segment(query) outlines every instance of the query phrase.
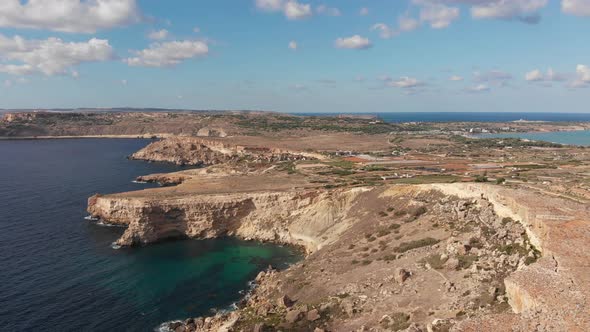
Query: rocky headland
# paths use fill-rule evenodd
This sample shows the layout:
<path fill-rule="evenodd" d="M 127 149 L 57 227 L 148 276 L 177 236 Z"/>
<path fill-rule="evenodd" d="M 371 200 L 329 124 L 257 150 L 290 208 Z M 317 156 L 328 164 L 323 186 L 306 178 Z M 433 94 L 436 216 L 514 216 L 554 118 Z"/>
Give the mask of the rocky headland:
<path fill-rule="evenodd" d="M 228 236 L 300 246 L 307 251 L 305 260 L 283 271 L 268 270 L 256 277 L 257 289 L 231 313 L 171 323 L 168 328 L 175 331 L 445 331 L 494 331 L 508 327 L 516 331 L 584 331 L 588 326 L 588 255 L 583 240 L 589 230 L 587 224 L 588 207 L 577 203 L 553 198 L 549 200 L 527 191 L 508 189 L 488 184 L 454 184 L 371 186 L 325 188 L 295 174 L 215 174 L 201 170 L 199 175 L 186 175 L 178 186 L 94 197 L 89 200 L 89 212 L 95 217 L 128 227 L 117 243 L 122 246 L 143 245 L 169 238 L 210 238 Z"/>
<path fill-rule="evenodd" d="M 384 123 L 374 118 L 334 117 L 305 117 L 257 112 L 23 112 L 6 114 L 0 123 L 1 138 L 78 137 L 144 137 L 159 138 L 129 158 L 191 166 L 180 172 L 139 176 L 135 181 L 160 183 L 163 187 L 131 192 L 92 196 L 87 205 L 92 216 L 127 228 L 116 244 L 123 246 L 141 246 L 168 239 L 199 239 L 229 236 L 303 247 L 306 259 L 280 272 L 271 268 L 256 276 L 256 287 L 232 312 L 168 323 L 167 329 L 175 332 L 202 331 L 585 331 L 590 330 L 590 262 L 589 251 L 590 153 L 584 148 L 515 139 L 472 139 L 464 135 L 473 127 L 495 132 L 587 128 L 588 124 L 554 123 Z"/>

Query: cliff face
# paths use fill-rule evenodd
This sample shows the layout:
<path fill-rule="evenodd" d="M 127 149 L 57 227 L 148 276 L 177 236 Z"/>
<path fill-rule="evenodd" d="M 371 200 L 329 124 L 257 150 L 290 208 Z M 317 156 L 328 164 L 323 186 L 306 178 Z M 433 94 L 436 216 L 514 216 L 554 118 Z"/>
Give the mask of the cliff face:
<path fill-rule="evenodd" d="M 494 206 L 495 211 L 501 216 L 520 220 L 533 244 L 543 253 L 543 257 L 536 263 L 522 268 L 512 274 L 504 281 L 510 304 L 514 312 L 520 314 L 518 318 L 503 316 L 468 322 L 461 329 L 468 331 L 481 331 L 483 327 L 490 329 L 508 325 L 519 326 L 519 330 L 541 329 L 551 331 L 586 331 L 590 326 L 590 307 L 588 290 L 590 289 L 590 251 L 586 240 L 590 234 L 589 207 L 579 203 L 562 199 L 551 199 L 534 193 L 505 189 L 497 186 L 466 184 L 432 186 L 448 194 L 468 198 L 485 196 Z"/>
<path fill-rule="evenodd" d="M 124 246 L 149 243 L 172 237 L 209 238 L 230 235 L 248 239 L 252 239 L 304 246 L 309 251 L 314 251 L 337 236 L 348 225 L 345 218 L 351 203 L 364 189 L 357 188 L 334 192 L 312 191 L 265 192 L 258 193 L 211 195 L 166 199 L 105 197 L 95 196 L 89 199 L 88 211 L 95 217 L 114 223 L 128 226 L 126 232 L 116 243 Z"/>
<path fill-rule="evenodd" d="M 227 235 L 304 246 L 309 254 L 305 262 L 259 280 L 260 286 L 243 307 L 229 317 L 217 316 L 220 324 L 232 324 L 249 331 L 259 320 L 272 325 L 277 319 L 288 326 L 327 327 L 331 330 L 357 330 L 365 326 L 391 326 L 412 321 L 433 330 L 452 327 L 452 331 L 497 331 L 511 327 L 516 331 L 585 331 L 590 325 L 588 312 L 589 260 L 586 240 L 589 232 L 588 207 L 563 200 L 546 200 L 534 193 L 507 189 L 494 185 L 458 184 L 335 189 L 282 189 L 221 193 L 179 194 L 184 185 L 156 192 L 91 197 L 88 210 L 95 217 L 127 226 L 127 230 L 117 243 L 121 245 L 145 244 L 172 237 L 209 238 Z M 285 308 L 285 296 L 295 299 L 297 304 Z M 544 254 L 537 262 L 538 255 L 531 242 Z M 199 325 L 201 321 L 191 320 L 187 326 Z M 216 329 L 204 327 L 198 331 L 212 331 Z M 513 311 L 506 313 L 507 302 Z"/>
<path fill-rule="evenodd" d="M 132 155 L 132 159 L 162 162 L 169 162 L 181 165 L 213 165 L 244 160 L 252 162 L 263 162 L 267 163 L 285 161 L 292 161 L 310 159 L 315 159 L 319 155 L 308 153 L 284 150 L 262 146 L 244 146 L 226 143 L 222 140 L 217 140 L 189 137 L 170 137 L 163 140 L 152 143 Z"/>

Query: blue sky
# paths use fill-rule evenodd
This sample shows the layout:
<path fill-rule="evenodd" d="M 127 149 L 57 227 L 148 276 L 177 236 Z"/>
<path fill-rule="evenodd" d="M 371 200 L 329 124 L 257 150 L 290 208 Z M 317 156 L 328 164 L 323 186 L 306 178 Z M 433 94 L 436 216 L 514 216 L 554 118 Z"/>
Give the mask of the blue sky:
<path fill-rule="evenodd" d="M 255 109 L 288 112 L 392 112 L 396 111 L 589 112 L 590 88 L 590 0 L 290 0 L 2 0 L 0 7 L 0 108 L 147 107 L 202 109 Z"/>

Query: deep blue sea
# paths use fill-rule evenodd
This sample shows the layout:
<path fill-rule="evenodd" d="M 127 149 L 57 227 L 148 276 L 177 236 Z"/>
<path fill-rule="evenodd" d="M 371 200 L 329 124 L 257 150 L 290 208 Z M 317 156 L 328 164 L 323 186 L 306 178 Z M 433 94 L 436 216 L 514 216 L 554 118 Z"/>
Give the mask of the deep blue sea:
<path fill-rule="evenodd" d="M 540 121 L 571 122 L 590 121 L 590 113 L 552 113 L 530 112 L 378 112 L 376 113 L 355 113 L 360 115 L 367 114 L 378 116 L 385 121 L 393 123 L 400 122 L 493 122 L 506 122 L 519 120 Z M 297 115 L 325 115 L 334 116 L 339 113 L 293 113 Z"/>
<path fill-rule="evenodd" d="M 213 308 L 225 308 L 238 299 L 258 272 L 270 265 L 282 267 L 301 258 L 295 251 L 282 247 L 228 239 L 201 241 L 190 240 L 162 243 L 141 248 L 113 250 L 110 245 L 124 231 L 119 228 L 100 226 L 85 220 L 87 198 L 96 192 L 107 193 L 141 189 L 151 185 L 131 183 L 137 175 L 173 171 L 179 168 L 169 165 L 126 160 L 126 156 L 148 144 L 147 140 L 129 139 L 70 139 L 64 140 L 38 140 L 0 141 L 0 331 L 151 331 L 165 321 L 207 314 Z"/>

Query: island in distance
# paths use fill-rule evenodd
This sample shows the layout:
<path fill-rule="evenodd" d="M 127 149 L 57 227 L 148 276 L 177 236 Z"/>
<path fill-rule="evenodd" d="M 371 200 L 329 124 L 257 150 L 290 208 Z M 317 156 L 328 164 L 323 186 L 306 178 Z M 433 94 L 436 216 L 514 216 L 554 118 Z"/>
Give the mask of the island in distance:
<path fill-rule="evenodd" d="M 100 194 L 88 198 L 88 210 L 94 218 L 127 227 L 116 243 L 120 246 L 142 246 L 169 239 L 202 239 L 229 236 L 296 246 L 304 249 L 305 259 L 280 272 L 271 267 L 256 277 L 256 287 L 233 311 L 168 323 L 164 328 L 174 331 L 590 331 L 590 224 L 590 149 L 583 147 L 514 138 L 473 138 L 470 132 L 486 133 L 581 130 L 590 128 L 588 122 L 508 122 L 387 123 L 378 117 L 336 116 L 301 116 L 261 112 L 116 111 L 111 110 L 7 112 L 0 121 L 1 138 L 140 137 L 154 138 L 152 143 L 129 157 L 133 159 L 198 166 L 169 174 L 147 174 L 136 180 L 162 183 L 160 188 L 104 195 Z"/>

